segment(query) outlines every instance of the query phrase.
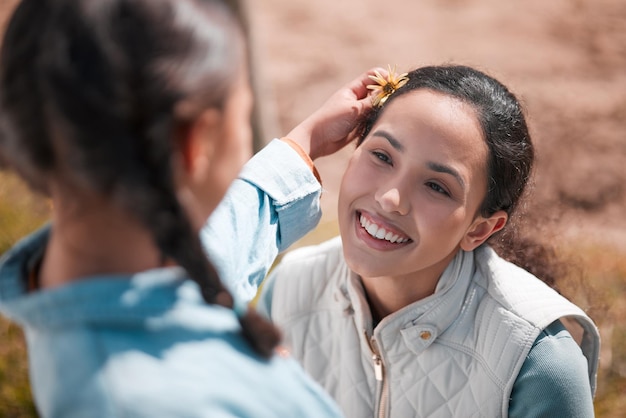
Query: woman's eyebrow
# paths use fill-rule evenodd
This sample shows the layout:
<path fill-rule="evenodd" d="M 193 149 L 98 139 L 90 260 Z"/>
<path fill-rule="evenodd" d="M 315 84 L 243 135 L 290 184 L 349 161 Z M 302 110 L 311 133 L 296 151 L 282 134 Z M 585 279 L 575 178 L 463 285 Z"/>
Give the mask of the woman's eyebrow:
<path fill-rule="evenodd" d="M 405 147 L 389 133 L 383 130 L 378 130 L 371 135 L 381 137 L 387 140 L 393 148 L 402 153 L 405 149 Z"/>
<path fill-rule="evenodd" d="M 449 166 L 433 162 L 428 162 L 427 164 L 428 168 L 432 170 L 437 172 L 449 174 L 453 176 L 461 186 L 465 190 L 465 182 L 461 176 L 456 170 Z"/>
<path fill-rule="evenodd" d="M 455 178 L 464 191 L 466 187 L 466 184 L 464 180 L 461 176 L 458 171 L 449 166 L 434 162 L 428 162 L 427 167 L 432 170 L 437 172 L 449 174 Z M 400 152 L 404 152 L 405 148 L 402 144 L 389 133 L 383 130 L 378 130 L 371 135 L 379 137 L 386 139 L 392 147 Z"/>

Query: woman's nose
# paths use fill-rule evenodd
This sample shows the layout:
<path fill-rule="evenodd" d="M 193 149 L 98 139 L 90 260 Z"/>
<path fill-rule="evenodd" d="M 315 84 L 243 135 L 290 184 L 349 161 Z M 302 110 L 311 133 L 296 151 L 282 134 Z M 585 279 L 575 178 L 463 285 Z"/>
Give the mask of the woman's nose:
<path fill-rule="evenodd" d="M 388 213 L 396 213 L 400 215 L 406 215 L 409 211 L 409 201 L 407 197 L 398 186 L 388 186 L 380 189 L 376 194 L 375 198 L 382 210 Z"/>

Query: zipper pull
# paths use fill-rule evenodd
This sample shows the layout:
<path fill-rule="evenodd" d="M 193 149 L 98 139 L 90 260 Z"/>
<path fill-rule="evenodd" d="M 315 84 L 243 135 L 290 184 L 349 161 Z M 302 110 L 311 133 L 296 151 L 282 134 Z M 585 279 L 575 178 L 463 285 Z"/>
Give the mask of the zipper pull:
<path fill-rule="evenodd" d="M 381 357 L 378 352 L 375 340 L 373 337 L 369 337 L 368 333 L 364 329 L 365 338 L 368 344 L 372 354 L 373 366 L 374 364 L 375 377 L 377 381 L 382 382 L 384 379 L 383 367 L 383 362 Z"/>
<path fill-rule="evenodd" d="M 375 377 L 377 381 L 382 381 L 383 379 L 383 365 L 381 357 L 377 354 L 373 354 L 372 357 L 374 364 Z"/>

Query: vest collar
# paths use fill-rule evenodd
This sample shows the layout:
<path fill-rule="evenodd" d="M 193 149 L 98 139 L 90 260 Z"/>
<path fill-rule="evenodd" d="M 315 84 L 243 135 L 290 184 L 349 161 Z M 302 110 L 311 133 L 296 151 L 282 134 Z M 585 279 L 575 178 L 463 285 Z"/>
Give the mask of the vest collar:
<path fill-rule="evenodd" d="M 446 330 L 459 315 L 463 308 L 467 290 L 475 269 L 473 252 L 467 252 L 460 250 L 445 270 L 438 283 L 434 294 L 421 300 L 417 301 L 382 319 L 372 333 L 372 318 L 371 313 L 360 278 L 352 272 L 350 273 L 345 294 L 349 299 L 355 312 L 356 325 L 368 335 L 374 335 L 379 345 L 384 345 L 384 341 L 397 341 L 399 332 L 404 342 L 410 350 L 418 354 L 429 346 L 440 335 Z"/>

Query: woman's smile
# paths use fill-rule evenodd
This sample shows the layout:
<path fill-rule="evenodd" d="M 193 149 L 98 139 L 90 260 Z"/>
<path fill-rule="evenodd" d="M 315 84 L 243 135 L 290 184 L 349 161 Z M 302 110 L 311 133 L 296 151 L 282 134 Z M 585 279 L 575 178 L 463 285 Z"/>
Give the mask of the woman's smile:
<path fill-rule="evenodd" d="M 403 232 L 382 218 L 364 211 L 357 211 L 355 217 L 356 221 L 355 223 L 356 233 L 360 240 L 370 247 L 376 250 L 394 250 L 407 245 L 413 241 Z"/>

